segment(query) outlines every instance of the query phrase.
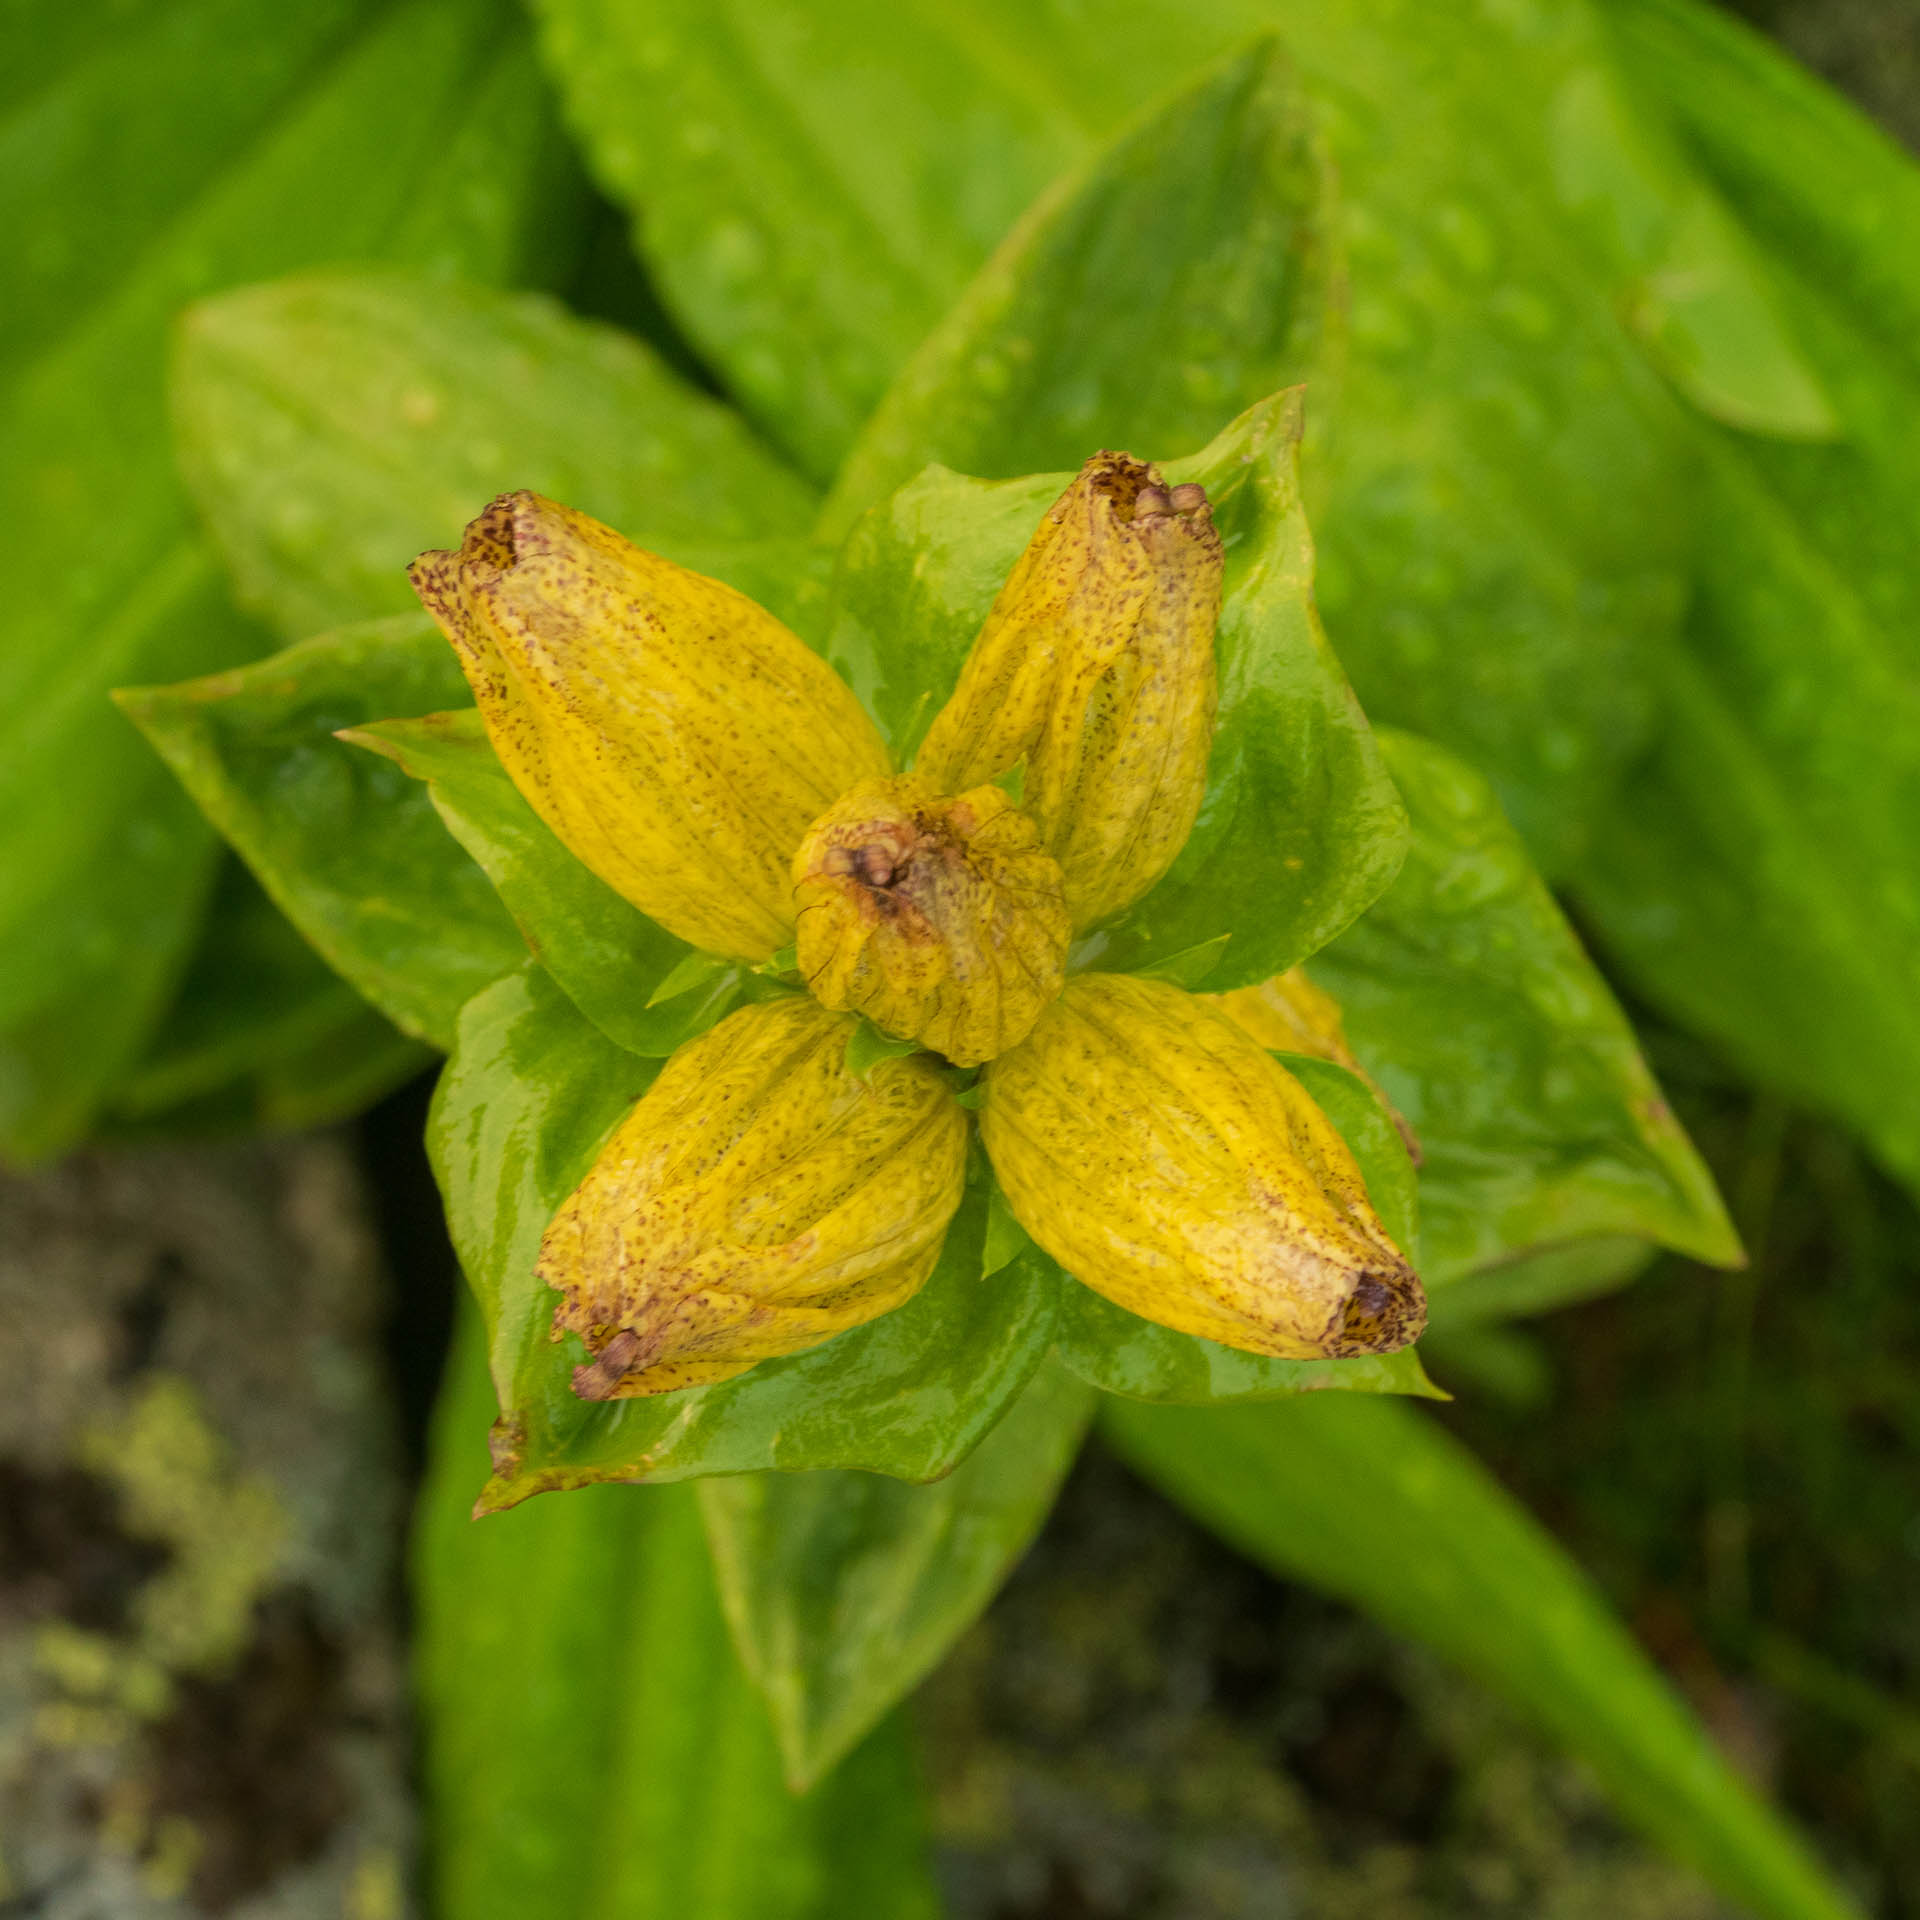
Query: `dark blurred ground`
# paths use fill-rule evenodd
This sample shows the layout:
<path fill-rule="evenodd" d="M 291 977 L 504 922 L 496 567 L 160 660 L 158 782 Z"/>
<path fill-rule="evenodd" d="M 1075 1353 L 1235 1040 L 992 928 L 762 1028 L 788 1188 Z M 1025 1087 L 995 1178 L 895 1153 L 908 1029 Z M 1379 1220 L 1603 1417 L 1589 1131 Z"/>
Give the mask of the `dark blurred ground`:
<path fill-rule="evenodd" d="M 1920 5 L 1914 0 L 1731 0 L 1729 7 L 1781 41 L 1796 56 L 1852 98 L 1908 146 L 1920 151 Z"/>

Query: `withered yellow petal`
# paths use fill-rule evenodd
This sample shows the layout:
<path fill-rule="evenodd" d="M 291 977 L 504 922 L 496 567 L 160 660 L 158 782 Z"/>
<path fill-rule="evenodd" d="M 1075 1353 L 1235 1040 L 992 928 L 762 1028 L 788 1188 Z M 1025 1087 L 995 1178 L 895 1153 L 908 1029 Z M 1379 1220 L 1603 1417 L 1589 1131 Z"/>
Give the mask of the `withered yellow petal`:
<path fill-rule="evenodd" d="M 409 571 L 418 595 L 456 649 L 502 763 L 541 817 L 584 864 L 662 926 L 704 951 L 762 962 L 792 938 L 789 862 L 809 823 L 853 783 L 888 771 L 887 752 L 862 707 L 834 671 L 770 614 L 731 588 L 643 550 L 591 518 L 526 491 L 500 496 L 467 528 L 460 551 L 422 554 Z"/>
<path fill-rule="evenodd" d="M 1351 1153 L 1302 1086 L 1217 1007 L 1164 982 L 1087 973 L 1073 977 L 1024 1043 L 988 1065 L 981 1114 L 983 1138 L 1015 1216 L 1040 1245 L 1083 1283 L 1142 1317 L 1249 1352 L 1284 1358 L 1338 1357 L 1390 1351 L 1416 1338 L 1427 1318 L 1421 1283 L 1380 1224 Z"/>
<path fill-rule="evenodd" d="M 544 1238 L 536 1272 L 565 1296 L 554 1312 L 554 1334 L 579 1333 L 592 1357 L 573 1374 L 574 1392 L 587 1399 L 627 1398 L 730 1378 L 764 1359 L 807 1349 L 904 1304 L 931 1273 L 963 1187 L 968 1125 L 951 1092 L 925 1055 L 882 1060 L 861 1080 L 844 1065 L 853 1019 L 793 993 L 739 1010 L 681 1049 L 609 1139 L 586 1178 L 556 1214 Z"/>
<path fill-rule="evenodd" d="M 1067 903 L 1076 927 L 1107 918 L 1151 888 L 1184 846 L 1204 795 L 1216 704 L 1214 643 L 1223 576 L 1222 546 L 1203 490 L 1197 484 L 1167 488 L 1158 469 L 1119 452 L 1097 454 L 1050 510 L 992 607 L 946 707 L 934 718 L 915 766 L 937 791 L 956 792 L 990 781 L 1024 761 L 1023 802 L 1063 872 Z"/>
<path fill-rule="evenodd" d="M 1309 979 L 1303 968 L 1297 966 L 1264 981 L 1217 996 L 1207 996 L 1264 1048 L 1307 1055 L 1328 1060 L 1355 1074 L 1371 1088 L 1391 1116 L 1416 1166 L 1421 1163 L 1421 1149 L 1411 1128 L 1352 1051 L 1346 1037 L 1343 1014 L 1339 1002 Z"/>
<path fill-rule="evenodd" d="M 962 1066 L 978 1065 L 1023 1039 L 1062 984 L 1070 932 L 1058 864 L 1041 849 L 1032 820 L 996 787 L 986 786 L 956 797 L 935 797 L 915 775 L 863 783 L 814 823 L 794 860 L 798 966 L 812 992 L 825 1006 L 860 1011 L 887 1033 L 916 1041 Z"/>

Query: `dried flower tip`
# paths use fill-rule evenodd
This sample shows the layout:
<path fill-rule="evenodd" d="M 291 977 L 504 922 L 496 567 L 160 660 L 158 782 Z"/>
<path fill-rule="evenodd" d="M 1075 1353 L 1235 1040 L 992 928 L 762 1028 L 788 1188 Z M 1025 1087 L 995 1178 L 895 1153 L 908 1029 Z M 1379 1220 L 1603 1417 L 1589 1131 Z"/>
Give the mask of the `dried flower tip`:
<path fill-rule="evenodd" d="M 858 1010 L 891 1035 L 913 1040 L 963 1066 L 978 1065 L 1022 1040 L 1061 986 L 1070 931 L 1057 863 L 1041 850 L 1032 820 L 997 787 L 983 786 L 955 798 L 936 797 L 912 775 L 865 783 L 841 799 L 811 828 L 793 864 L 799 969 L 814 994 L 828 1007 Z"/>
<path fill-rule="evenodd" d="M 733 589 L 643 550 L 596 521 L 527 491 L 498 497 L 468 528 L 459 551 L 422 554 L 409 571 L 419 597 L 455 647 L 503 765 L 544 820 L 582 862 L 641 910 L 703 951 L 762 961 L 791 939 L 789 860 L 809 822 L 854 781 L 886 772 L 887 754 L 864 711 L 835 673 L 777 620 Z"/>
<path fill-rule="evenodd" d="M 1218 1008 L 1161 981 L 1084 973 L 1072 979 L 1023 1045 L 990 1064 L 982 1113 L 983 1137 L 1007 1199 L 1026 1231 L 1083 1283 L 1142 1317 L 1246 1351 L 1283 1358 L 1341 1357 L 1390 1351 L 1416 1339 L 1427 1318 L 1421 1282 L 1380 1224 L 1352 1154 L 1302 1086 Z"/>
<path fill-rule="evenodd" d="M 923 1056 L 885 1059 L 859 1080 L 844 1065 L 852 1022 L 795 993 L 741 1009 L 679 1051 L 608 1141 L 587 1177 L 557 1213 L 543 1240 L 536 1272 L 565 1296 L 553 1314 L 554 1338 L 570 1330 L 584 1338 L 590 1358 L 573 1373 L 573 1391 L 586 1400 L 625 1398 L 725 1380 L 768 1358 L 804 1350 L 905 1303 L 930 1274 L 964 1184 L 967 1120 L 936 1070 Z"/>
<path fill-rule="evenodd" d="M 1049 511 L 989 613 L 950 700 L 928 731 L 916 766 L 936 791 L 960 791 L 991 780 L 1025 760 L 1023 802 L 1063 871 L 1067 903 L 1076 927 L 1108 917 L 1145 892 L 1165 871 L 1186 841 L 1204 794 L 1216 700 L 1213 642 L 1223 578 L 1222 547 L 1203 488 L 1188 482 L 1169 490 L 1158 469 L 1122 453 L 1097 454 Z"/>

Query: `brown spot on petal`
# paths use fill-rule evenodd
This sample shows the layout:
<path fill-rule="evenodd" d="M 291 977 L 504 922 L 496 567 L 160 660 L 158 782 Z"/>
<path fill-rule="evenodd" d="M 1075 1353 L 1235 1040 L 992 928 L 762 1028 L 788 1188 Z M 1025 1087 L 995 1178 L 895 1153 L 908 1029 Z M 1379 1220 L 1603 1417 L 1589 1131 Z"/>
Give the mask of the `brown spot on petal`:
<path fill-rule="evenodd" d="M 1423 1287 L 1410 1269 L 1373 1271 L 1362 1275 L 1329 1330 L 1328 1352 L 1337 1358 L 1393 1352 L 1409 1344 L 1425 1329 L 1427 1308 Z"/>

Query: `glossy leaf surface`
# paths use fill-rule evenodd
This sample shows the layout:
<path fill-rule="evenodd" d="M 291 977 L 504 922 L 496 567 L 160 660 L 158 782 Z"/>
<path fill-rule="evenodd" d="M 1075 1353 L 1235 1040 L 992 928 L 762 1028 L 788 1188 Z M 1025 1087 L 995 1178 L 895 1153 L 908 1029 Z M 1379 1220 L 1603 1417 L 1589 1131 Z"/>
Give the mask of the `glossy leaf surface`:
<path fill-rule="evenodd" d="M 826 1920 L 852 1911 L 886 1920 L 934 1920 L 939 1909 L 926 1873 L 914 1767 L 903 1725 L 891 1721 L 805 1799 L 788 1792 L 764 1708 L 730 1646 L 694 1498 L 686 1488 L 596 1488 L 475 1523 L 468 1508 L 486 1468 L 485 1430 L 492 1408 L 483 1341 L 468 1310 L 441 1400 L 413 1554 L 430 1864 L 438 1912 L 448 1920 L 577 1920 L 584 1914 L 637 1920 Z"/>
<path fill-rule="evenodd" d="M 184 469 L 245 599 L 291 639 L 351 619 L 415 606 L 403 569 L 425 549 L 457 546 L 462 528 L 498 493 L 527 487 L 612 525 L 643 546 L 711 574 L 708 550 L 807 528 L 812 493 L 756 443 L 734 412 L 691 388 L 642 342 L 601 324 L 575 319 L 546 298 L 402 276 L 332 273 L 251 288 L 199 305 L 186 320 L 175 357 L 173 391 Z"/>
<path fill-rule="evenodd" d="M 492 881 L 540 963 L 580 1010 L 617 1044 L 642 1055 L 661 1058 L 722 1017 L 738 997 L 745 970 L 724 963 L 691 988 L 650 1005 L 650 999 L 691 951 L 624 900 L 572 855 L 522 797 L 495 754 L 476 709 L 467 708 L 416 719 L 387 721 L 354 731 L 354 742 L 386 755 L 416 780 L 425 781 L 448 829 Z"/>
<path fill-rule="evenodd" d="M 1265 38 L 1207 73 L 1040 200 L 908 362 L 850 453 L 825 510 L 824 527 L 838 533 L 934 459 L 957 470 L 996 478 L 1080 463 L 1124 424 L 1124 446 L 1143 459 L 1206 443 L 1223 422 L 1264 395 L 1333 370 L 1344 284 L 1331 170 L 1290 66 L 1274 41 Z"/>
<path fill-rule="evenodd" d="M 431 1051 L 398 1032 L 308 945 L 237 858 L 227 855 L 207 911 L 197 950 L 165 1019 L 136 1066 L 116 1087 L 100 1126 L 116 1138 L 158 1132 L 278 1131 L 331 1124 L 351 1117 L 431 1063 Z"/>
<path fill-rule="evenodd" d="M 247 861 L 269 895 L 332 966 L 405 1031 L 443 1049 L 451 1045 L 459 1009 L 472 995 L 525 959 L 525 944 L 482 872 L 447 833 L 424 789 L 391 763 L 333 737 L 338 729 L 459 701 L 466 689 L 451 650 L 423 614 L 358 624 L 298 645 L 259 663 L 195 681 L 127 694 L 121 702 L 198 803 Z"/>
<path fill-rule="evenodd" d="M 1920 959 L 1920 708 L 1911 643 L 1920 612 L 1913 504 L 1920 487 L 1920 452 L 1908 427 L 1920 402 L 1920 266 L 1908 237 L 1920 224 L 1920 168 L 1854 111 L 1742 27 L 1699 8 L 1637 0 L 1614 11 L 1631 71 L 1718 181 L 1765 257 L 1796 333 L 1832 395 L 1846 438 L 1837 446 L 1791 446 L 1700 427 L 1706 513 L 1695 612 L 1670 673 L 1671 724 L 1614 813 L 1577 888 L 1581 906 L 1638 989 L 1725 1048 L 1744 1070 L 1848 1121 L 1911 1187 L 1920 1178 L 1920 1011 L 1911 988 Z"/>
<path fill-rule="evenodd" d="M 1741 1781 L 1573 1561 L 1459 1443 L 1414 1409 L 1350 1395 L 1314 1395 L 1283 1404 L 1201 1410 L 1112 1401 L 1103 1408 L 1103 1430 L 1124 1457 L 1221 1536 L 1278 1574 L 1311 1583 L 1354 1603 L 1483 1680 L 1586 1764 L 1621 1811 L 1669 1853 L 1703 1873 L 1722 1895 L 1764 1920 L 1843 1920 L 1857 1911 L 1822 1875 L 1791 1831 Z"/>
<path fill-rule="evenodd" d="M 1552 129 L 1564 96 L 1615 89 L 1595 18 L 1583 0 L 1461 12 L 1396 0 L 1221 0 L 1090 13 L 1067 0 L 837 7 L 829 21 L 799 0 L 667 1 L 638 13 L 611 0 L 546 0 L 546 50 L 606 183 L 645 215 L 636 232 L 687 328 L 767 425 L 824 475 L 873 401 L 880 370 L 905 366 L 936 313 L 1035 195 L 1158 97 L 1253 34 L 1277 29 L 1304 77 L 1339 168 L 1353 317 L 1337 426 L 1309 478 L 1325 557 L 1321 595 L 1332 632 L 1371 712 L 1449 739 L 1491 771 L 1536 848 L 1558 868 L 1582 841 L 1587 816 L 1643 737 L 1650 705 L 1644 651 L 1678 615 L 1688 501 L 1675 459 L 1678 411 L 1619 320 L 1651 272 L 1696 262 L 1672 214 L 1696 185 L 1668 152 L 1617 154 L 1618 114 L 1583 129 L 1586 176 L 1628 170 L 1654 198 L 1655 223 L 1623 236 L 1561 167 Z M 1023 449 L 1017 464 L 981 467 L 932 443 L 896 454 L 907 472 L 927 458 L 994 474 L 1075 465 L 1096 445 L 1126 446 L 1182 394 L 1209 396 L 1221 416 L 1258 395 L 1226 391 L 1237 344 L 1204 338 L 1205 299 L 1190 318 L 1192 351 L 1160 362 L 1127 353 L 1130 338 L 1165 338 L 1173 316 L 1131 302 L 1132 265 L 1087 304 L 1061 279 L 1061 305 L 999 343 L 1012 362 L 1038 337 L 1074 374 L 1040 394 L 1011 379 L 999 433 Z M 1730 392 L 1748 390 L 1677 296 L 1700 280 L 1668 272 L 1657 322 Z M 1227 232 L 1199 221 L 1187 239 L 1196 252 L 1231 253 Z M 976 391 L 945 396 L 984 435 Z M 1096 390 L 1117 401 L 1090 426 L 1080 400 Z M 1049 455 L 1041 435 L 1062 418 L 1073 423 Z M 1323 381 L 1314 394 L 1315 422 L 1331 419 Z"/>
<path fill-rule="evenodd" d="M 1279 394 L 1254 406 L 1199 454 L 1166 462 L 1169 480 L 1206 484 L 1228 545 L 1225 593 L 1216 642 L 1221 695 L 1206 797 L 1187 847 L 1158 885 L 1122 919 L 1081 943 L 1079 963 L 1129 971 L 1232 934 L 1205 984 L 1222 988 L 1266 978 L 1330 939 L 1388 884 L 1403 851 L 1403 811 L 1371 735 L 1312 610 L 1312 549 L 1297 486 L 1298 394 Z M 1044 475 L 990 485 L 934 468 L 861 520 L 836 568 L 826 650 L 906 759 L 953 681 L 996 592 L 1069 475 Z"/>
<path fill-rule="evenodd" d="M 0 653 L 0 1135 L 9 1152 L 47 1151 L 70 1139 L 163 1009 L 193 941 L 216 842 L 176 783 L 104 698 L 109 687 L 201 674 L 266 650 L 266 635 L 234 613 L 176 476 L 162 391 L 165 335 L 180 305 L 212 288 L 338 256 L 409 261 L 487 278 L 539 272 L 572 245 L 579 196 L 556 172 L 558 143 L 524 32 L 499 0 L 285 7 L 262 0 L 192 0 L 118 20 L 110 33 L 52 33 L 44 9 L 16 10 L 3 36 L 10 100 L 0 120 L 0 214 L 18 263 L 0 327 L 0 511 L 34 566 L 14 572 Z"/>
<path fill-rule="evenodd" d="M 1106 1392 L 1143 1400 L 1203 1405 L 1327 1390 L 1431 1395 L 1434 1391 L 1412 1346 L 1388 1355 L 1334 1360 L 1283 1360 L 1252 1354 L 1148 1321 L 1079 1284 L 1034 1246 L 1023 1257 L 1050 1272 L 1060 1293 L 1058 1342 L 1061 1359 L 1080 1377 Z M 1400 1134 L 1376 1097 L 1357 1077 L 1328 1062 L 1292 1055 L 1275 1056 L 1302 1081 L 1355 1155 L 1374 1206 L 1391 1239 L 1419 1266 L 1421 1241 L 1415 1175 Z"/>
<path fill-rule="evenodd" d="M 428 1140 L 461 1262 L 481 1303 L 502 1418 L 485 1508 L 503 1508 L 544 1490 L 608 1480 L 675 1480 L 705 1473 L 852 1467 L 923 1481 L 951 1471 L 995 1425 L 1051 1344 L 1054 1295 L 1018 1262 L 984 1283 L 980 1277 L 986 1191 L 976 1179 L 954 1221 L 933 1276 L 909 1304 L 805 1354 L 766 1363 L 717 1386 L 595 1404 L 574 1397 L 569 1378 L 583 1351 L 548 1338 L 556 1295 L 533 1275 L 539 1241 L 554 1211 L 586 1172 L 605 1134 L 650 1082 L 658 1066 L 611 1044 L 531 965 L 478 997 L 462 1015 L 460 1040 L 437 1094 Z"/>
<path fill-rule="evenodd" d="M 1739 1249 L 1710 1177 L 1659 1093 L 1623 1014 L 1540 879 L 1487 783 L 1454 756 L 1412 736 L 1384 731 L 1380 737 L 1414 823 L 1412 847 L 1396 884 L 1349 932 L 1309 962 L 1310 977 L 1339 1001 L 1352 1048 L 1419 1139 L 1424 1272 L 1437 1299 L 1474 1271 L 1544 1246 L 1600 1234 L 1638 1234 L 1710 1262 L 1737 1261 Z"/>
<path fill-rule="evenodd" d="M 1044 1521 L 1092 1414 L 1095 1395 L 1064 1369 L 1049 1362 L 979 1447 L 946 1478 L 922 1487 L 877 1475 L 840 1472 L 740 1475 L 702 1480 L 700 1494 L 720 1589 L 741 1655 L 768 1700 L 790 1781 L 804 1787 L 841 1759 L 927 1672 L 986 1606 Z"/>

